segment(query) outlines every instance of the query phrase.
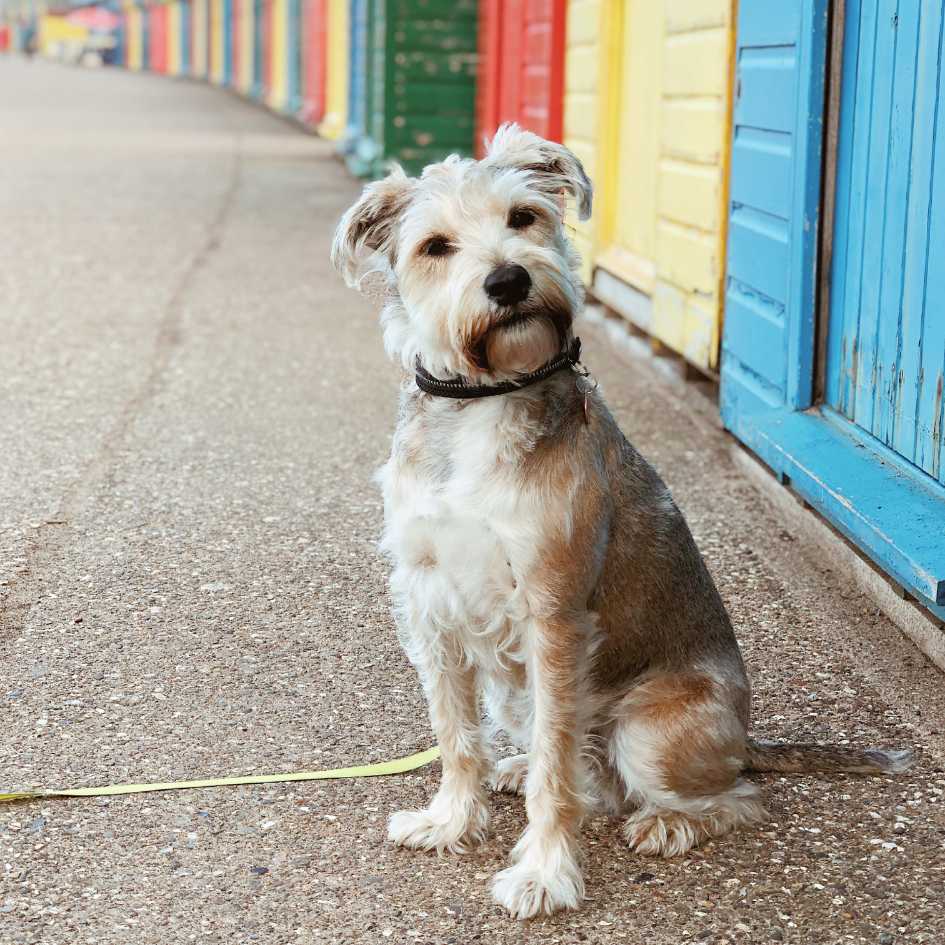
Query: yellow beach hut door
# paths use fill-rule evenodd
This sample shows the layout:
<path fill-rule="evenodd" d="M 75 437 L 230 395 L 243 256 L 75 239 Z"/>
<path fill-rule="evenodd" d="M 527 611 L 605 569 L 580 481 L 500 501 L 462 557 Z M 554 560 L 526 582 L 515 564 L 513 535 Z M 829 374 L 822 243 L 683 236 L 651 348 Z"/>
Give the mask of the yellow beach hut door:
<path fill-rule="evenodd" d="M 610 233 L 603 233 L 603 249 L 597 264 L 638 291 L 652 296 L 655 274 L 655 237 L 657 168 L 659 156 L 659 111 L 661 96 L 661 57 L 663 37 L 663 3 L 649 0 L 631 0 L 623 6 L 619 67 L 610 79 L 617 112 L 616 162 L 613 166 L 613 180 L 605 182 L 602 198 L 613 200 L 616 208 Z M 639 311 L 635 321 L 648 321 Z"/>
<path fill-rule="evenodd" d="M 614 5 L 618 18 L 619 50 L 603 84 L 608 98 L 601 123 L 615 122 L 614 160 L 601 162 L 606 172 L 598 183 L 598 212 L 602 211 L 593 285 L 596 296 L 693 364 L 713 372 L 717 366 L 722 307 L 726 228 L 726 191 L 733 47 L 733 0 L 705 0 L 697 3 L 662 0 L 628 0 Z"/>

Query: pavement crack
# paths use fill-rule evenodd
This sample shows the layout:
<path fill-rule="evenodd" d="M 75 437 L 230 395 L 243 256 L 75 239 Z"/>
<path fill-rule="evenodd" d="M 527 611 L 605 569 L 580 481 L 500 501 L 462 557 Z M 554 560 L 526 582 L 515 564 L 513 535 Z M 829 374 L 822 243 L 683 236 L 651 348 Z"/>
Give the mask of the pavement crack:
<path fill-rule="evenodd" d="M 74 483 L 66 490 L 56 511 L 37 524 L 21 555 L 24 560 L 0 595 L 0 636 L 5 639 L 19 631 L 36 598 L 36 586 L 44 572 L 70 540 L 75 515 L 83 503 L 114 485 L 117 468 L 115 459 L 137 419 L 163 386 L 170 362 L 183 340 L 182 324 L 185 300 L 196 279 L 220 247 L 226 226 L 235 204 L 242 178 L 244 161 L 242 135 L 234 132 L 234 149 L 226 186 L 214 215 L 208 224 L 204 238 L 187 263 L 164 307 L 155 332 L 153 349 L 143 379 L 121 408 L 112 426 L 104 436 L 98 449 Z"/>

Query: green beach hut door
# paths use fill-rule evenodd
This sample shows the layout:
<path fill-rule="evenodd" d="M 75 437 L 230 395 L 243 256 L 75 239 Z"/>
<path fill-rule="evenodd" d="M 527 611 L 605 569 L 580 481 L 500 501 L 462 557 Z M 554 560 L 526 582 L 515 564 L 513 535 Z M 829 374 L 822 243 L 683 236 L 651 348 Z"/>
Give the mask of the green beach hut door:
<path fill-rule="evenodd" d="M 830 407 L 937 482 L 945 483 L 945 450 L 942 433 L 945 362 L 945 108 L 942 67 L 943 7 L 941 0 L 846 0 L 833 251 L 824 398 Z"/>
<path fill-rule="evenodd" d="M 473 149 L 475 91 L 477 59 L 477 0 L 366 0 L 369 40 L 366 53 L 365 132 L 358 140 L 350 169 L 363 176 L 379 176 L 385 173 L 390 162 L 396 161 L 414 175 L 427 164 L 453 153 L 471 154 Z"/>

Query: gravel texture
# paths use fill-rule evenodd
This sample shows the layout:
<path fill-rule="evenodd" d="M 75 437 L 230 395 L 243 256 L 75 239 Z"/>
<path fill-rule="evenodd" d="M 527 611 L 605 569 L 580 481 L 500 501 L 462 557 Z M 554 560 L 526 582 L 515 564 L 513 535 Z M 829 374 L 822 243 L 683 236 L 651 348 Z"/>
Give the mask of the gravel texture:
<path fill-rule="evenodd" d="M 327 145 L 224 92 L 193 83 L 110 71 L 83 71 L 0 58 L 0 600 L 1 786 L 68 786 L 291 770 L 379 760 L 427 748 L 432 741 L 417 680 L 397 646 L 387 610 L 384 564 L 375 551 L 382 509 L 370 476 L 387 452 L 395 413 L 396 374 L 383 357 L 371 302 L 352 295 L 329 270 L 327 254 L 333 223 L 358 191 Z M 518 798 L 496 797 L 493 836 L 480 852 L 458 859 L 395 850 L 384 841 L 386 815 L 432 794 L 439 766 L 398 778 L 34 803 L 0 808 L 0 943 L 113 943 L 634 943 L 660 945 L 785 942 L 812 945 L 945 942 L 945 696 L 940 675 L 826 559 L 801 545 L 730 462 L 730 441 L 699 394 L 616 350 L 599 328 L 586 327 L 584 351 L 624 429 L 665 476 L 684 510 L 733 615 L 755 686 L 756 731 L 767 735 L 917 747 L 919 765 L 899 778 L 764 778 L 770 824 L 716 841 L 678 861 L 652 861 L 629 853 L 611 819 L 592 820 L 586 834 L 589 901 L 582 912 L 519 926 L 490 901 L 487 886 L 525 823 Z"/>

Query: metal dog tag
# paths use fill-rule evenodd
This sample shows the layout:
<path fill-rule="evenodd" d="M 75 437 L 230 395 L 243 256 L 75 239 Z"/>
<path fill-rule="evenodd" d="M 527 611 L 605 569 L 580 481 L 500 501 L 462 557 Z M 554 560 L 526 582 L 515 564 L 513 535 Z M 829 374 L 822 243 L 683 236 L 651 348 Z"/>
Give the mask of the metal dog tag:
<path fill-rule="evenodd" d="M 576 390 L 583 395 L 584 421 L 587 425 L 589 421 L 588 414 L 588 395 L 598 388 L 598 381 L 582 364 L 578 363 L 574 368 L 577 374 L 575 381 Z"/>

